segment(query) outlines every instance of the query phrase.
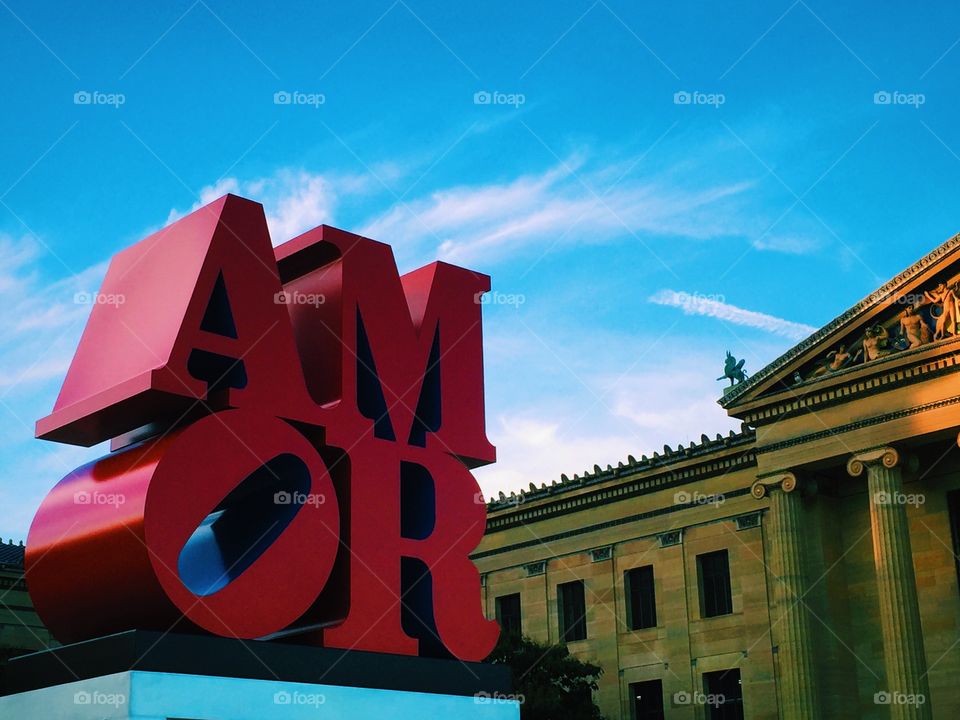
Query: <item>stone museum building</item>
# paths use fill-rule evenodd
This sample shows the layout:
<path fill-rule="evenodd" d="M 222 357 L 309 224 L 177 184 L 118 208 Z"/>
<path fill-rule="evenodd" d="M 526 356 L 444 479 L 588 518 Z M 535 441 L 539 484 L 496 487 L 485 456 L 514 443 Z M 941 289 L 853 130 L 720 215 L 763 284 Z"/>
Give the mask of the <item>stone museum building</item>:
<path fill-rule="evenodd" d="M 960 238 L 956 236 L 752 376 L 728 387 L 719 404 L 742 423 L 740 432 L 620 461 L 491 502 L 486 537 L 473 556 L 483 575 L 486 611 L 506 628 L 543 642 L 565 643 L 573 655 L 603 666 L 595 699 L 606 718 L 626 720 L 736 718 L 953 718 L 960 715 L 960 448 L 960 335 L 957 327 L 960 274 Z M 726 364 L 733 383 L 739 374 L 733 358 Z"/>

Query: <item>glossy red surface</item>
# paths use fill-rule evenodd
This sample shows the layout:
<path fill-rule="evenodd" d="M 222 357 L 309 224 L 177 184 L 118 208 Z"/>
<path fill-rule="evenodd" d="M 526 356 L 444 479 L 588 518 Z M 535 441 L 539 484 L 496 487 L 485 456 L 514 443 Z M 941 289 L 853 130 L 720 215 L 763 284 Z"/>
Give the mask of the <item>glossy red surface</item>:
<path fill-rule="evenodd" d="M 495 450 L 485 436 L 480 295 L 489 289 L 489 277 L 439 262 L 399 277 L 389 246 L 324 225 L 272 250 L 261 205 L 227 195 L 114 257 L 101 291 L 125 302 L 95 306 L 52 414 L 36 425 L 39 438 L 89 445 L 154 422 L 158 435 L 71 472 L 45 498 L 31 527 L 26 556 L 27 580 L 39 615 L 64 643 L 131 628 L 190 630 L 246 638 L 281 635 L 332 646 L 408 654 L 449 654 L 465 660 L 483 660 L 496 642 L 498 627 L 483 617 L 479 575 L 468 556 L 483 536 L 486 508 L 469 468 L 495 461 Z"/>

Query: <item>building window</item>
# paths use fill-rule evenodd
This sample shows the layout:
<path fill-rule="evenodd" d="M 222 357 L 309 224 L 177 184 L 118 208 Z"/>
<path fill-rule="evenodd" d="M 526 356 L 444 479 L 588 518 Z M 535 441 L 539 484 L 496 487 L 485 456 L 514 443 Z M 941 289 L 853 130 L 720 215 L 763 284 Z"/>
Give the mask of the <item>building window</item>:
<path fill-rule="evenodd" d="M 625 587 L 627 598 L 627 626 L 632 630 L 654 627 L 657 625 L 653 565 L 628 570 L 625 574 Z"/>
<path fill-rule="evenodd" d="M 521 602 L 519 593 L 497 597 L 495 601 L 496 609 L 496 619 L 502 630 L 505 634 L 517 635 L 521 635 Z"/>
<path fill-rule="evenodd" d="M 700 595 L 701 617 L 713 617 L 732 613 L 732 600 L 730 582 L 728 551 L 722 550 L 697 556 Z"/>
<path fill-rule="evenodd" d="M 660 679 L 635 683 L 629 686 L 632 703 L 633 711 L 631 720 L 664 720 L 664 709 L 662 683 Z"/>
<path fill-rule="evenodd" d="M 960 490 L 955 490 L 947 492 L 947 501 L 953 548 L 953 552 L 955 560 L 958 582 L 960 584 Z"/>
<path fill-rule="evenodd" d="M 709 720 L 744 720 L 741 678 L 739 668 L 731 669 L 703 674 L 703 683 L 706 696 Z"/>
<path fill-rule="evenodd" d="M 587 637 L 586 626 L 584 590 L 584 583 L 580 580 L 559 584 L 557 588 L 558 606 L 558 615 L 562 641 L 567 642 L 585 639 Z"/>

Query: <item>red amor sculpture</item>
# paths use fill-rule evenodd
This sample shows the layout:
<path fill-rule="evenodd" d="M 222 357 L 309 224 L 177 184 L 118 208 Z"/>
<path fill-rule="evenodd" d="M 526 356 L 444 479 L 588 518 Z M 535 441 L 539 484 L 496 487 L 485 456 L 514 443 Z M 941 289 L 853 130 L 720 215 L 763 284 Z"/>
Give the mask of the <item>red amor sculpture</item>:
<path fill-rule="evenodd" d="M 489 289 L 489 277 L 439 262 L 399 277 L 389 246 L 324 225 L 273 249 L 261 205 L 229 194 L 116 255 L 99 294 L 117 302 L 95 304 L 52 414 L 37 423 L 37 437 L 85 446 L 112 439 L 114 452 L 67 475 L 43 501 L 30 530 L 26 555 L 26 577 L 37 611 L 57 638 L 68 643 L 126 629 L 187 630 L 241 638 L 283 637 L 332 647 L 482 660 L 495 644 L 499 629 L 482 614 L 479 574 L 468 557 L 485 532 L 485 504 L 469 469 L 496 460 L 484 428 L 480 295 Z"/>

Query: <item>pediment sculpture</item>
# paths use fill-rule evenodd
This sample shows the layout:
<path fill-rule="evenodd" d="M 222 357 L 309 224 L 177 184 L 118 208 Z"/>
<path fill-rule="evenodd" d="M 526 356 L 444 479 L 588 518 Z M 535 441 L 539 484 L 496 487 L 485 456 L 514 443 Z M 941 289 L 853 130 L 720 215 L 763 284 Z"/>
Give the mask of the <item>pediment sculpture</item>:
<path fill-rule="evenodd" d="M 931 288 L 899 297 L 892 304 L 902 309 L 889 313 L 867 326 L 854 340 L 841 343 L 814 361 L 811 366 L 794 374 L 794 382 L 798 383 L 832 374 L 857 365 L 883 359 L 892 355 L 958 336 L 958 320 L 960 316 L 960 275 L 946 282 L 941 281 Z"/>

